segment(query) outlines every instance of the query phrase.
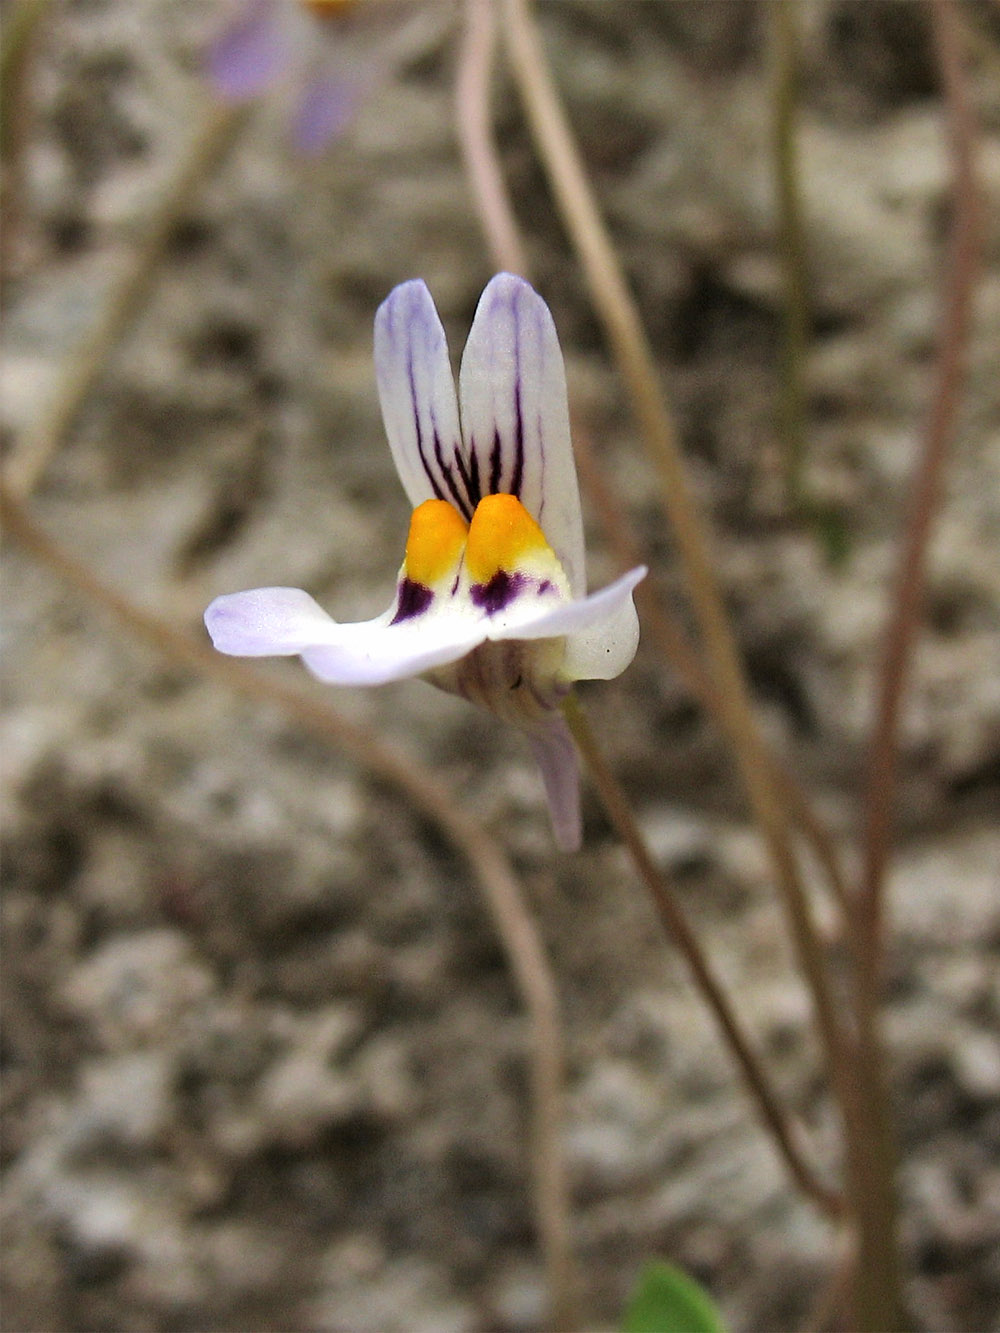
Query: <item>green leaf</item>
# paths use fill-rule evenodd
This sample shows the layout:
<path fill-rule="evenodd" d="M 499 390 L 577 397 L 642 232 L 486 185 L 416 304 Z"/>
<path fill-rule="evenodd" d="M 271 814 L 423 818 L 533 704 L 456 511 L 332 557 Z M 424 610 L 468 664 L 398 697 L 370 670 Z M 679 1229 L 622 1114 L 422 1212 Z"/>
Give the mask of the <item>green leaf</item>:
<path fill-rule="evenodd" d="M 725 1333 L 724 1325 L 710 1298 L 695 1281 L 674 1265 L 658 1261 L 648 1265 L 641 1274 L 637 1288 L 624 1318 L 623 1333 Z"/>

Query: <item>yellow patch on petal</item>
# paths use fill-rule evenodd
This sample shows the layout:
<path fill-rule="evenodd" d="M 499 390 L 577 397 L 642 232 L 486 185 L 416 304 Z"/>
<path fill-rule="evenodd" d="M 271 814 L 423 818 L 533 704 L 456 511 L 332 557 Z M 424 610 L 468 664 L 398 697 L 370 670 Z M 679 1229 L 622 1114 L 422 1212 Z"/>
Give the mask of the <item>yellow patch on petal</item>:
<path fill-rule="evenodd" d="M 500 571 L 511 573 L 524 569 L 526 565 L 538 566 L 540 556 L 543 564 L 559 566 L 540 526 L 515 495 L 495 494 L 483 498 L 477 506 L 469 529 L 466 550 L 466 567 L 472 583 L 487 584 Z"/>
<path fill-rule="evenodd" d="M 449 502 L 438 499 L 429 499 L 420 504 L 413 512 L 406 545 L 404 569 L 407 578 L 426 587 L 433 587 L 443 578 L 455 571 L 459 565 L 469 529 L 464 519 Z"/>

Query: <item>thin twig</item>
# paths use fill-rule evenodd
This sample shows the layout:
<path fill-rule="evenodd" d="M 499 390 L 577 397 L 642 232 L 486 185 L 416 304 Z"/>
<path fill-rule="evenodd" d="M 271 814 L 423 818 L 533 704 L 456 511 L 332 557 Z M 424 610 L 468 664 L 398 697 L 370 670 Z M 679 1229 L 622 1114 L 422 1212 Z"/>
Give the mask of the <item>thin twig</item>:
<path fill-rule="evenodd" d="M 901 540 L 896 584 L 887 627 L 876 714 L 873 727 L 865 802 L 865 858 L 857 904 L 861 971 L 878 985 L 884 930 L 884 882 L 891 844 L 891 827 L 896 785 L 899 721 L 921 617 L 928 546 L 940 496 L 943 473 L 954 434 L 965 368 L 965 356 L 971 323 L 974 283 L 981 255 L 983 204 L 974 164 L 975 123 L 967 95 L 952 0 L 931 0 L 931 13 L 949 129 L 952 166 L 952 221 L 935 382 L 924 438 L 913 481 L 905 530 Z"/>
<path fill-rule="evenodd" d="M 569 1191 L 562 1143 L 564 1062 L 558 996 L 541 939 L 515 874 L 498 844 L 460 806 L 449 789 L 437 776 L 369 730 L 274 679 L 223 656 L 141 608 L 104 583 L 87 566 L 60 547 L 35 524 L 20 501 L 0 483 L 0 513 L 7 532 L 38 561 L 88 601 L 108 612 L 131 634 L 167 658 L 253 702 L 278 707 L 299 726 L 348 753 L 355 762 L 400 791 L 423 816 L 434 822 L 469 864 L 484 895 L 529 1018 L 530 1032 L 531 1121 L 533 1193 L 540 1241 L 555 1316 L 560 1327 L 572 1327 L 575 1310 L 575 1281 L 569 1231 Z"/>
<path fill-rule="evenodd" d="M 857 1145 L 866 1188 L 856 1199 L 858 1258 L 855 1280 L 855 1315 L 858 1328 L 871 1331 L 897 1326 L 901 1311 L 894 1139 L 885 1080 L 880 1008 L 885 940 L 885 880 L 891 844 L 897 773 L 898 728 L 921 616 L 928 546 L 940 496 L 946 460 L 955 431 L 982 234 L 982 201 L 974 162 L 975 122 L 967 96 L 954 0 L 931 0 L 930 12 L 950 136 L 952 167 L 952 226 L 935 383 L 923 444 L 916 466 L 906 527 L 901 539 L 896 587 L 890 611 L 872 740 L 864 811 L 866 820 L 863 870 L 856 896 L 853 924 L 856 956 L 857 1083 L 862 1135 Z"/>
<path fill-rule="evenodd" d="M 667 608 L 665 594 L 651 575 L 637 587 L 635 593 L 644 634 L 650 632 L 661 652 L 681 678 L 689 691 L 711 715 L 717 718 L 722 710 L 718 694 L 687 634 Z M 603 529 L 622 568 L 627 569 L 649 562 L 631 535 L 625 515 L 612 488 L 596 462 L 589 432 L 574 425 L 574 451 L 583 487 L 599 513 Z M 841 910 L 848 907 L 848 889 L 837 849 L 829 831 L 815 812 L 801 788 L 775 757 L 765 748 L 766 761 L 771 765 L 771 777 L 779 796 L 785 803 L 793 820 L 810 844 L 825 874 L 830 889 Z"/>
<path fill-rule="evenodd" d="M 505 184 L 489 116 L 490 74 L 494 50 L 492 16 L 493 0 L 466 0 L 466 33 L 460 53 L 456 100 L 461 142 L 469 180 L 495 264 L 502 269 L 528 276 L 526 251 Z M 718 694 L 688 637 L 668 613 L 650 578 L 637 591 L 644 622 L 651 629 L 663 653 L 683 678 L 687 686 L 709 712 L 718 717 L 721 710 Z M 574 449 L 582 483 L 596 507 L 623 569 L 647 562 L 631 538 L 622 510 L 594 459 L 588 434 L 574 417 L 573 427 Z M 772 758 L 778 794 L 811 844 L 840 906 L 846 905 L 847 889 L 834 842 L 797 784 Z"/>
<path fill-rule="evenodd" d="M 490 128 L 490 85 L 495 49 L 495 17 L 493 0 L 466 0 L 464 7 L 465 22 L 459 51 L 456 84 L 456 122 L 465 165 L 484 232 L 490 245 L 494 263 L 498 269 L 522 275 L 527 271 L 526 254 L 497 158 Z"/>
<path fill-rule="evenodd" d="M 692 972 L 697 989 L 715 1017 L 763 1120 L 798 1186 L 826 1213 L 835 1217 L 841 1213 L 842 1199 L 816 1176 L 796 1142 L 797 1135 L 783 1113 L 781 1103 L 748 1040 L 723 987 L 715 975 L 673 893 L 655 865 L 625 795 L 600 751 L 585 715 L 576 697 L 570 694 L 562 709 L 608 814 L 628 850 L 643 881 L 649 891 L 668 939 L 679 948 Z"/>
<path fill-rule="evenodd" d="M 50 461 L 75 424 L 79 414 L 111 354 L 149 294 L 174 227 L 189 206 L 195 190 L 231 142 L 245 115 L 245 108 L 208 103 L 203 118 L 164 190 L 126 269 L 113 284 L 93 324 L 86 331 L 79 345 L 69 352 L 50 402 L 38 421 L 15 444 L 5 469 L 5 482 L 12 494 L 25 498 L 33 492 Z"/>
<path fill-rule="evenodd" d="M 772 860 L 801 969 L 812 994 L 818 1032 L 831 1080 L 843 1110 L 851 1095 L 845 1039 L 819 935 L 801 880 L 790 836 L 788 813 L 773 785 L 732 632 L 711 563 L 708 540 L 691 493 L 674 428 L 662 397 L 654 358 L 592 194 L 526 0 L 505 0 L 505 36 L 512 67 L 552 188 L 590 286 L 594 306 L 603 323 L 633 403 L 643 438 L 660 477 L 663 505 L 669 515 L 722 710 L 721 719 L 731 743 L 752 810 Z"/>

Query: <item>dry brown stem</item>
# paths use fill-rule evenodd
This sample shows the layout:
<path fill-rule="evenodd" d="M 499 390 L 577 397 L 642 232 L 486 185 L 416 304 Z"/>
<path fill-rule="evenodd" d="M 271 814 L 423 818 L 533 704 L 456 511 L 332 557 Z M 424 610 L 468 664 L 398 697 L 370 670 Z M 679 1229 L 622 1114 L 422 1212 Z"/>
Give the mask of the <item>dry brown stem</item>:
<path fill-rule="evenodd" d="M 756 1055 L 729 1000 L 668 883 L 656 867 L 624 793 L 604 759 L 577 699 L 571 695 L 564 705 L 564 713 L 609 816 L 625 844 L 652 899 L 668 939 L 681 951 L 694 977 L 696 986 L 715 1018 L 759 1112 L 797 1184 L 827 1215 L 838 1216 L 843 1203 L 838 1194 L 823 1183 L 809 1166 L 797 1141 L 798 1133 L 785 1116 L 781 1103 Z"/>
<path fill-rule="evenodd" d="M 531 1127 L 533 1190 L 538 1230 L 552 1300 L 554 1326 L 569 1328 L 574 1323 L 576 1290 L 569 1231 L 569 1191 L 562 1143 L 564 1060 L 558 995 L 541 939 L 517 877 L 499 845 L 465 812 L 442 780 L 379 736 L 293 688 L 223 656 L 141 608 L 98 579 L 91 569 L 60 547 L 35 524 L 20 501 L 0 483 L 0 514 L 8 534 L 36 559 L 89 602 L 112 615 L 133 637 L 143 641 L 163 656 L 253 702 L 280 708 L 294 723 L 340 749 L 377 778 L 397 788 L 419 813 L 434 822 L 468 863 L 485 898 L 530 1021 Z"/>

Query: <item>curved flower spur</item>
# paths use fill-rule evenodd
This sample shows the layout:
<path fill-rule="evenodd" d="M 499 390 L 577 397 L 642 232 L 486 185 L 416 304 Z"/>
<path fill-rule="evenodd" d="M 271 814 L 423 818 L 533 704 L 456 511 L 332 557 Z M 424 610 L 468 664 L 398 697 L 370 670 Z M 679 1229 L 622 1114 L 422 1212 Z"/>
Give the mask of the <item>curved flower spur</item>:
<path fill-rule="evenodd" d="M 500 273 L 484 289 L 463 355 L 457 400 L 445 335 L 428 289 L 419 279 L 397 286 L 379 309 L 375 323 L 375 364 L 382 414 L 396 468 L 414 509 L 393 604 L 373 621 L 339 625 L 303 590 L 273 587 L 221 596 L 209 606 L 204 618 L 216 649 L 237 656 L 298 655 L 318 679 L 340 685 L 374 685 L 416 675 L 482 706 L 526 732 L 542 772 L 557 842 L 564 851 L 580 847 L 579 772 L 574 744 L 559 709 L 574 680 L 611 678 L 623 672 L 635 654 L 639 630 L 631 592 L 647 571 L 638 567 L 601 591 L 586 596 L 582 518 L 571 446 L 564 365 L 548 306 L 523 279 Z"/>

